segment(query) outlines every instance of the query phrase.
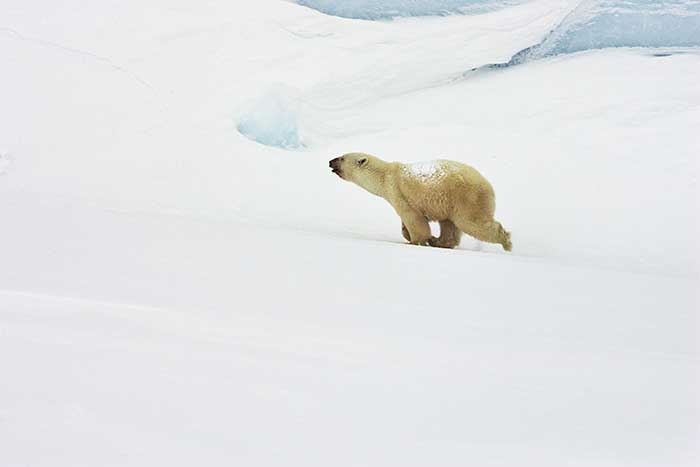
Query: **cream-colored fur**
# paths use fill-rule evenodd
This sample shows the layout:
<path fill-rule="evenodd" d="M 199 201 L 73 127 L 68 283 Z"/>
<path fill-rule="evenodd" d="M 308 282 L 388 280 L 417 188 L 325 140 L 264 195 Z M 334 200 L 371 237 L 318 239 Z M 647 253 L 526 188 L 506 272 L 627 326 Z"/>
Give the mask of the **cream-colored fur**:
<path fill-rule="evenodd" d="M 349 153 L 331 161 L 330 165 L 341 178 L 354 183 L 370 192 L 387 200 L 402 219 L 402 235 L 412 244 L 451 248 L 458 246 L 462 231 L 482 241 L 501 244 L 505 250 L 511 251 L 510 234 L 493 218 L 495 209 L 495 195 L 491 185 L 476 169 L 464 164 L 447 160 L 410 164 L 384 161 L 372 155 L 361 153 Z M 429 221 L 438 221 L 440 225 L 440 238 L 432 237 L 429 225 Z"/>

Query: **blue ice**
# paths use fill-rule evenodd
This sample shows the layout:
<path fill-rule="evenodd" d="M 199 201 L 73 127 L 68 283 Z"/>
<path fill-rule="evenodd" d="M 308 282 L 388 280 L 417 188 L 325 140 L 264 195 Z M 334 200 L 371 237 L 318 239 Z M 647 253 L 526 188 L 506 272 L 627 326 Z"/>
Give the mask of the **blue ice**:
<path fill-rule="evenodd" d="M 586 50 L 613 47 L 695 47 L 700 46 L 700 0 L 624 0 L 584 0 L 539 44 L 525 49 L 514 56 L 507 65 L 512 65 L 535 59 L 566 53 L 571 53 Z"/>
<path fill-rule="evenodd" d="M 444 16 L 454 14 L 475 14 L 490 11 L 523 2 L 527 0 L 295 0 L 298 4 L 312 8 L 326 14 L 348 18 L 371 20 L 385 20 L 400 17 L 423 16 Z"/>
<path fill-rule="evenodd" d="M 265 145 L 278 147 L 286 149 L 299 149 L 303 147 L 299 134 L 299 121 L 300 105 L 299 101 L 291 90 L 281 87 L 269 90 L 255 101 L 239 120 L 237 128 L 239 132 L 250 139 Z"/>

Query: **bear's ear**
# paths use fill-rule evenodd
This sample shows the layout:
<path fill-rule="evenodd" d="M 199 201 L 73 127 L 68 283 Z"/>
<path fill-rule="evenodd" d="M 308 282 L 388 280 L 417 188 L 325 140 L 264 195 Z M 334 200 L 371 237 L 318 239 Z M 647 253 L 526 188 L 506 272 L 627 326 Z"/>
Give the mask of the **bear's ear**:
<path fill-rule="evenodd" d="M 358 159 L 357 163 L 359 167 L 362 167 L 366 165 L 368 161 L 369 160 L 365 157 L 361 157 L 363 158 Z"/>

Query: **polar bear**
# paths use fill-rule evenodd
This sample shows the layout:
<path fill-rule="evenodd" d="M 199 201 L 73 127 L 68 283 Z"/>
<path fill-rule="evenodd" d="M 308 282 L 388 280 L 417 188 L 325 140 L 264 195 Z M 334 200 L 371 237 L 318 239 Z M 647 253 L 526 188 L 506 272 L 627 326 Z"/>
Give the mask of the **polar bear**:
<path fill-rule="evenodd" d="M 407 164 L 385 161 L 372 155 L 361 153 L 347 153 L 330 161 L 329 165 L 334 173 L 344 180 L 352 182 L 370 192 L 387 200 L 401 218 L 403 237 L 412 244 L 449 248 L 455 248 L 459 243 L 462 232 L 485 242 L 501 244 L 506 251 L 511 251 L 510 234 L 493 217 L 495 209 L 495 195 L 491 184 L 475 169 L 459 162 L 444 160 Z M 429 221 L 439 221 L 441 235 L 437 238 L 431 235 Z"/>

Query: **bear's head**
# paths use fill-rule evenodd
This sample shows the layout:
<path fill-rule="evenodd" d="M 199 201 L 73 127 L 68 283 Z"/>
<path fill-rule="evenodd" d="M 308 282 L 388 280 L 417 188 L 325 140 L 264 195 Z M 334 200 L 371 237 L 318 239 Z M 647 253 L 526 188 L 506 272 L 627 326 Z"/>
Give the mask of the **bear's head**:
<path fill-rule="evenodd" d="M 356 182 L 357 178 L 362 174 L 358 173 L 367 166 L 370 157 L 366 154 L 360 153 L 347 153 L 330 161 L 329 165 L 334 173 L 344 180 Z"/>
<path fill-rule="evenodd" d="M 374 156 L 363 153 L 347 153 L 330 161 L 329 165 L 334 173 L 344 180 L 352 182 L 373 193 L 382 196 L 384 189 L 383 185 L 389 165 L 388 163 Z"/>

